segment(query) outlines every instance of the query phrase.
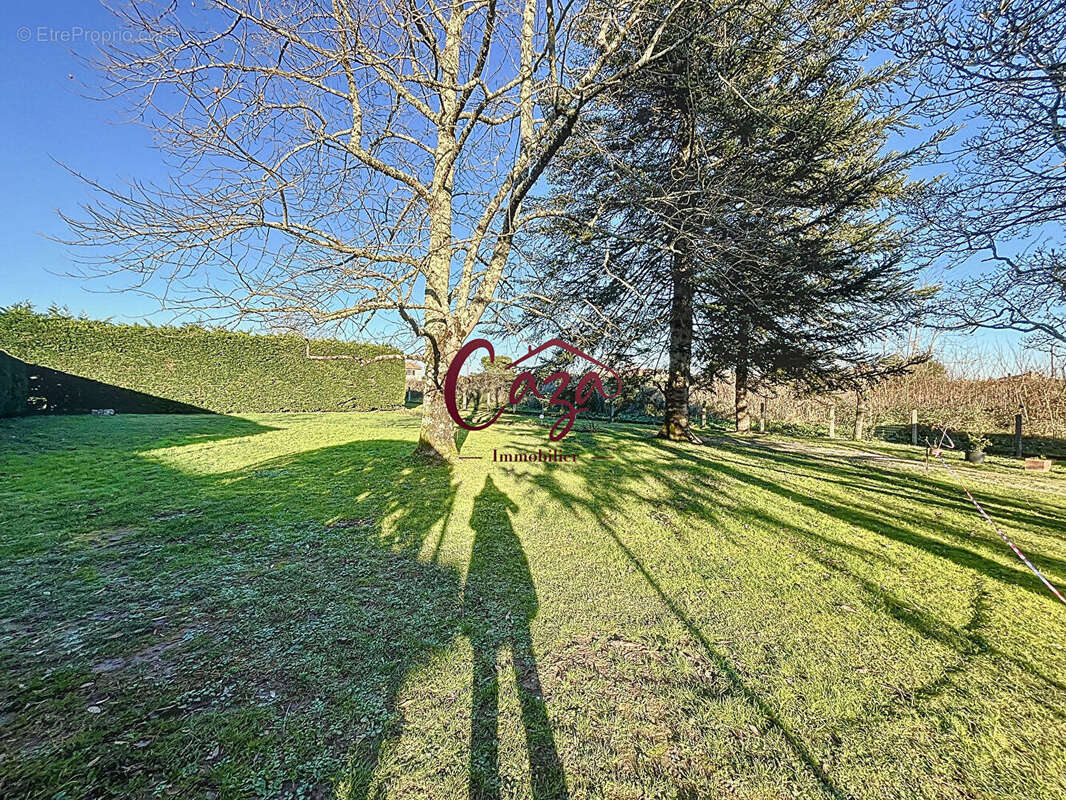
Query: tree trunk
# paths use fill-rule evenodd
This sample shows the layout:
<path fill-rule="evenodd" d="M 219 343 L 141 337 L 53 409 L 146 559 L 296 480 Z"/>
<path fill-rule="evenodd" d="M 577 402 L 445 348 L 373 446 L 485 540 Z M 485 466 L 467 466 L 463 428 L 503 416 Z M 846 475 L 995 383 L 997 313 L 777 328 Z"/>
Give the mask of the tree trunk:
<path fill-rule="evenodd" d="M 735 415 L 737 432 L 748 432 L 751 428 L 751 422 L 748 404 L 748 370 L 746 362 L 739 362 L 736 367 Z"/>
<path fill-rule="evenodd" d="M 684 200 L 672 210 L 676 215 L 677 233 L 673 240 L 674 250 L 671 262 L 671 301 L 669 359 L 668 377 L 664 392 L 665 407 L 663 423 L 658 434 L 662 438 L 675 441 L 686 441 L 692 438 L 689 416 L 689 390 L 692 348 L 694 279 L 692 246 L 685 229 L 689 217 L 697 202 L 697 192 L 690 191 L 683 194 Z M 673 168 L 675 180 L 682 186 L 691 185 L 694 161 L 696 121 L 693 112 L 685 65 L 678 64 L 678 89 L 676 101 L 680 123 L 675 135 L 677 155 Z"/>
<path fill-rule="evenodd" d="M 751 428 L 751 422 L 748 404 L 749 363 L 748 332 L 745 323 L 741 328 L 738 340 L 738 355 L 735 367 L 735 406 L 736 432 L 749 432 Z"/>
<path fill-rule="evenodd" d="M 663 438 L 675 441 L 683 441 L 691 439 L 688 400 L 691 363 L 693 315 L 693 290 L 690 259 L 687 248 L 683 248 L 672 258 L 672 296 L 670 326 L 669 372 L 665 392 L 665 403 L 664 420 L 658 435 Z"/>
<path fill-rule="evenodd" d="M 416 453 L 442 460 L 452 460 L 458 453 L 455 442 L 455 426 L 448 412 L 442 391 L 435 386 L 427 386 L 424 396 L 420 435 Z"/>
<path fill-rule="evenodd" d="M 450 180 L 442 186 L 431 204 L 430 222 L 431 256 L 425 272 L 425 301 L 424 350 L 426 358 L 426 375 L 424 381 L 423 411 L 419 441 L 414 453 L 437 460 L 451 462 L 457 458 L 458 452 L 455 442 L 455 425 L 448 411 L 443 391 L 446 374 L 464 337 L 450 326 L 451 310 L 449 304 L 451 209 Z"/>
<path fill-rule="evenodd" d="M 437 460 L 452 461 L 459 455 L 455 441 L 455 424 L 448 411 L 443 390 L 445 376 L 457 349 L 450 347 L 447 335 L 440 337 L 445 346 L 439 354 L 439 358 L 427 357 L 426 372 L 424 383 L 423 407 L 419 441 L 414 453 Z M 426 352 L 430 354 L 435 352 L 427 336 Z"/>
<path fill-rule="evenodd" d="M 457 460 L 458 452 L 455 441 L 455 425 L 448 411 L 443 393 L 445 375 L 465 336 L 465 331 L 459 331 L 451 305 L 451 288 L 454 172 L 458 146 L 456 135 L 458 116 L 459 27 L 461 23 L 458 15 L 453 15 L 449 22 L 440 64 L 442 86 L 436 145 L 434 152 L 434 171 L 427 204 L 429 228 L 429 254 L 424 272 L 424 349 L 427 369 L 420 436 L 415 454 L 449 462 Z"/>
<path fill-rule="evenodd" d="M 856 393 L 856 412 L 854 425 L 853 438 L 858 441 L 863 439 L 867 411 L 865 394 L 858 390 Z"/>

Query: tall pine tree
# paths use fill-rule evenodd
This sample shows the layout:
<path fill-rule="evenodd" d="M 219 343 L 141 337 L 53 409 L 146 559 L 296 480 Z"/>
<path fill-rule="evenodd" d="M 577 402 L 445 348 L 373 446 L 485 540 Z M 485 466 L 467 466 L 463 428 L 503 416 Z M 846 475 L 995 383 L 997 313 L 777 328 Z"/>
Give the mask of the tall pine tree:
<path fill-rule="evenodd" d="M 891 212 L 894 203 L 922 187 L 908 182 L 904 174 L 924 151 L 886 152 L 886 140 L 907 121 L 880 103 L 900 76 L 898 65 L 865 70 L 861 62 L 867 47 L 892 16 L 892 3 L 842 3 L 825 1 L 734 5 L 691 3 L 671 30 L 673 50 L 593 108 L 553 172 L 554 190 L 545 209 L 555 214 L 536 240 L 537 301 L 528 306 L 532 318 L 550 318 L 589 345 L 639 361 L 664 351 L 670 354 L 662 435 L 674 440 L 689 437 L 688 396 L 693 370 L 708 377 L 732 369 L 737 383 L 738 428 L 745 428 L 746 391 L 762 381 L 799 381 L 821 388 L 886 367 L 864 345 L 914 311 L 918 299 L 905 263 L 907 238 Z"/>

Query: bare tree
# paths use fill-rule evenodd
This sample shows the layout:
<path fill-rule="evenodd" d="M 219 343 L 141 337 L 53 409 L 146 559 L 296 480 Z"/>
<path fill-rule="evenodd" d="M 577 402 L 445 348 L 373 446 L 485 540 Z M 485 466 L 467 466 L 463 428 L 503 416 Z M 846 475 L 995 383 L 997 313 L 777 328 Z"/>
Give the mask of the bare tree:
<path fill-rule="evenodd" d="M 1016 257 L 1000 255 L 994 243 L 990 246 L 997 266 L 990 274 L 956 284 L 954 305 L 947 316 L 946 329 L 971 330 L 979 327 L 989 329 L 1014 330 L 1030 334 L 1029 342 L 1037 348 L 1049 352 L 1053 363 L 1055 343 L 1066 344 L 1066 259 L 1062 252 L 1051 249 L 1039 249 L 1031 253 Z"/>
<path fill-rule="evenodd" d="M 584 104 L 657 56 L 658 35 L 620 69 L 611 59 L 641 18 L 648 0 L 617 3 L 544 0 L 215 0 L 203 9 L 139 3 L 119 14 L 133 32 L 102 56 L 105 96 L 131 99 L 137 119 L 152 131 L 172 170 L 165 185 L 135 183 L 119 191 L 91 182 L 104 196 L 67 219 L 73 230 L 72 244 L 90 247 L 81 261 L 87 274 L 133 276 L 135 286 L 163 285 L 163 302 L 237 320 L 281 318 L 316 326 L 383 315 L 421 341 L 428 370 L 419 451 L 447 459 L 455 456 L 454 431 L 442 394 L 443 377 L 459 347 L 497 297 L 506 278 L 513 237 L 527 221 L 522 202 L 570 133 Z"/>
<path fill-rule="evenodd" d="M 961 125 L 964 139 L 956 149 L 949 148 L 954 173 L 940 182 L 942 234 L 949 234 L 949 245 L 966 244 L 975 249 L 1023 232 L 1038 224 L 1066 221 L 1066 0 L 925 0 L 915 3 L 908 30 L 895 41 L 924 62 L 925 111 L 941 115 Z"/>
<path fill-rule="evenodd" d="M 944 329 L 971 330 L 976 328 L 1011 329 L 1034 334 L 1033 343 L 1046 348 L 1054 341 L 1066 342 L 1066 265 L 1060 250 L 1034 246 L 1010 256 L 1001 255 L 1009 241 L 1035 236 L 1058 238 L 1066 218 L 1066 0 L 933 0 L 915 4 L 913 23 L 899 41 L 924 60 L 927 107 L 962 126 L 965 138 L 951 156 L 953 174 L 938 183 L 938 191 L 927 194 L 939 204 L 928 211 L 943 249 L 963 259 L 979 252 L 991 253 L 992 271 L 972 279 L 957 281 L 951 286 L 951 303 L 936 320 Z"/>

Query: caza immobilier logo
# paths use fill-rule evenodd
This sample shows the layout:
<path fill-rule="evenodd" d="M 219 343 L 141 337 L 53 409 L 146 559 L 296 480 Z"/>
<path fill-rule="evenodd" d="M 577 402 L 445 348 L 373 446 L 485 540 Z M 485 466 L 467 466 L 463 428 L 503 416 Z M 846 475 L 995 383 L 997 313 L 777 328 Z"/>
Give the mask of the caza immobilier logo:
<path fill-rule="evenodd" d="M 559 441 L 569 433 L 578 415 L 588 409 L 588 401 L 597 393 L 606 401 L 618 396 L 622 390 L 621 378 L 613 369 L 559 338 L 554 338 L 509 364 L 506 369 L 514 370 L 540 353 L 557 347 L 587 361 L 604 372 L 615 383 L 615 390 L 609 395 L 604 388 L 600 372 L 590 369 L 579 378 L 575 387 L 573 402 L 563 397 L 574 377 L 566 371 L 558 370 L 539 381 L 533 372 L 528 369 L 516 373 L 509 390 L 507 405 L 517 404 L 530 394 L 540 399 L 548 406 L 562 408 L 562 413 L 550 429 L 549 435 L 550 441 Z M 474 425 L 461 417 L 457 400 L 457 388 L 462 368 L 472 354 L 481 349 L 487 350 L 490 363 L 495 362 L 495 353 L 492 344 L 486 339 L 474 339 L 464 345 L 453 360 L 445 376 L 444 391 L 448 412 L 457 425 L 468 431 L 483 430 L 496 422 L 507 406 L 503 406 L 486 422 Z M 554 391 L 547 391 L 555 383 Z"/>

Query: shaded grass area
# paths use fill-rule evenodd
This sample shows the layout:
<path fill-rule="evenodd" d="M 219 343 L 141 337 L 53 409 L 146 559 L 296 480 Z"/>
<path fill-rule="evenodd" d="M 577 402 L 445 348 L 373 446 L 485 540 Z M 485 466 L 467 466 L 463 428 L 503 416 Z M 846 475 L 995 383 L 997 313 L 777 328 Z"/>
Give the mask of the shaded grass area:
<path fill-rule="evenodd" d="M 411 460 L 418 419 L 402 413 L 27 419 L 0 423 L 0 797 L 613 797 L 1049 797 L 1066 795 L 1066 611 L 1013 556 L 943 470 L 926 470 L 918 452 L 906 447 L 724 436 L 704 446 L 658 442 L 640 428 L 599 424 L 564 439 L 561 449 L 582 453 L 577 465 L 491 463 L 492 452 L 546 449 L 546 434 L 531 421 L 514 421 L 465 437 L 459 467 L 431 467 Z M 995 459 L 981 469 L 958 463 L 960 476 L 1052 583 L 1066 585 L 1066 479 L 1023 474 L 1014 462 Z"/>

